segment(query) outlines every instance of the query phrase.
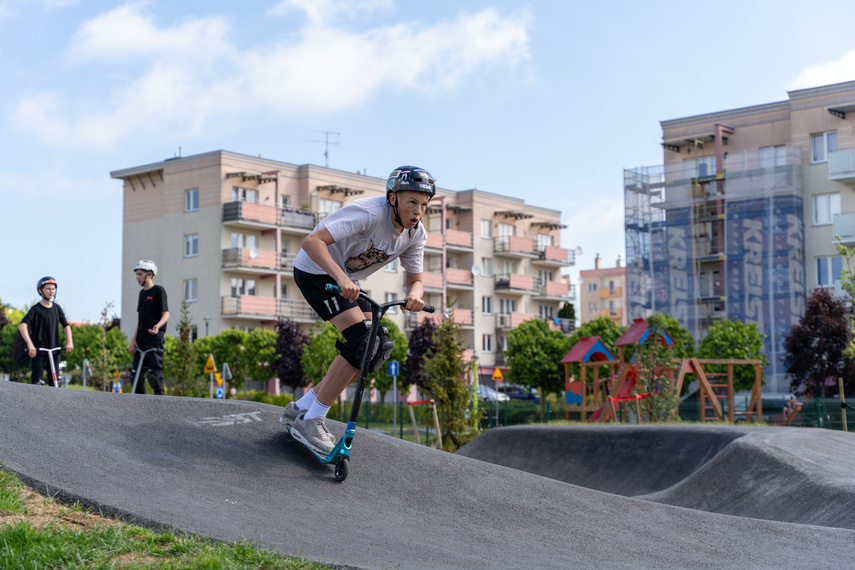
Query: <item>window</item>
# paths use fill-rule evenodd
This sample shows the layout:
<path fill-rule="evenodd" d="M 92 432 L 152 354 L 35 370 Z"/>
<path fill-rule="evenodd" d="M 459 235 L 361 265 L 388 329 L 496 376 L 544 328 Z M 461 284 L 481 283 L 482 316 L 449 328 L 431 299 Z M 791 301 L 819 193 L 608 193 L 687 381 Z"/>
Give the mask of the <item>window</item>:
<path fill-rule="evenodd" d="M 547 247 L 551 247 L 553 244 L 553 236 L 548 234 L 538 234 L 536 238 L 537 247 L 537 251 L 541 252 L 545 251 Z"/>
<path fill-rule="evenodd" d="M 836 130 L 827 132 L 811 135 L 811 162 L 815 163 L 828 162 L 828 153 L 833 152 L 838 150 L 838 140 Z"/>
<path fill-rule="evenodd" d="M 491 221 L 481 219 L 481 238 L 489 239 L 492 238 L 492 228 Z"/>
<path fill-rule="evenodd" d="M 239 233 L 231 233 L 231 248 L 245 248 L 249 249 L 256 248 L 256 235 L 247 235 Z"/>
<path fill-rule="evenodd" d="M 501 237 L 507 237 L 515 235 L 515 226 L 511 224 L 499 223 L 498 226 L 498 235 Z"/>
<path fill-rule="evenodd" d="M 487 353 L 493 353 L 493 339 L 491 334 L 483 334 L 482 337 L 482 352 Z"/>
<path fill-rule="evenodd" d="M 493 259 L 488 257 L 482 257 L 481 264 L 481 271 L 482 275 L 487 277 L 492 276 L 493 272 Z"/>
<path fill-rule="evenodd" d="M 338 210 L 342 207 L 342 202 L 326 199 L 319 199 L 319 213 L 321 218 L 333 213 Z"/>
<path fill-rule="evenodd" d="M 255 280 L 249 279 L 245 280 L 240 278 L 231 278 L 231 297 L 235 298 L 246 295 L 249 296 L 256 296 L 256 284 Z"/>
<path fill-rule="evenodd" d="M 396 293 L 392 292 L 385 292 L 385 303 L 396 301 L 397 297 Z M 388 309 L 387 313 L 398 313 L 398 306 L 393 306 Z"/>
<path fill-rule="evenodd" d="M 841 210 L 840 193 L 831 193 L 829 194 L 820 194 L 814 196 L 814 225 L 827 225 L 833 222 L 834 215 L 839 214 Z"/>
<path fill-rule="evenodd" d="M 778 146 L 760 148 L 761 158 L 761 168 L 769 168 L 786 165 L 786 148 L 783 144 Z"/>
<path fill-rule="evenodd" d="M 290 208 L 290 195 L 280 195 L 280 204 L 281 208 L 286 209 Z"/>
<path fill-rule="evenodd" d="M 446 218 L 446 229 L 452 229 L 452 223 L 451 218 Z"/>
<path fill-rule="evenodd" d="M 516 261 L 511 261 L 501 260 L 499 263 L 499 275 L 503 277 L 508 277 L 509 275 L 516 274 Z"/>
<path fill-rule="evenodd" d="M 707 156 L 683 160 L 684 175 L 686 178 L 705 177 L 716 175 L 716 163 L 715 156 Z"/>
<path fill-rule="evenodd" d="M 384 271 L 392 273 L 396 273 L 398 269 L 398 258 L 394 259 L 384 266 Z"/>
<path fill-rule="evenodd" d="M 509 315 L 514 312 L 516 307 L 514 299 L 508 299 L 500 298 L 500 302 L 499 315 Z"/>
<path fill-rule="evenodd" d="M 488 296 L 482 296 L 482 314 L 487 315 L 492 315 L 493 313 L 492 297 Z"/>
<path fill-rule="evenodd" d="M 538 270 L 538 282 L 541 286 L 546 284 L 548 282 L 554 282 L 554 272 L 550 270 Z"/>
<path fill-rule="evenodd" d="M 191 325 L 189 332 L 190 342 L 195 342 L 198 338 L 198 330 L 196 325 Z"/>
<path fill-rule="evenodd" d="M 554 316 L 554 307 L 546 305 L 539 305 L 539 315 L 541 319 L 552 320 Z"/>
<path fill-rule="evenodd" d="M 197 211 L 199 207 L 199 201 L 198 188 L 185 190 L 185 212 Z"/>
<path fill-rule="evenodd" d="M 184 281 L 184 301 L 188 302 L 194 302 L 198 301 L 198 279 L 189 279 Z"/>
<path fill-rule="evenodd" d="M 831 257 L 820 257 L 816 259 L 817 263 L 817 285 L 823 287 L 830 287 L 834 285 L 837 280 L 839 282 L 843 267 L 843 258 L 839 256 Z"/>
<path fill-rule="evenodd" d="M 258 192 L 257 190 L 238 187 L 233 187 L 232 192 L 232 201 L 238 201 L 252 203 L 258 203 Z"/>
<path fill-rule="evenodd" d="M 193 257 L 198 256 L 198 234 L 191 234 L 189 235 L 185 235 L 184 257 Z"/>
<path fill-rule="evenodd" d="M 588 284 L 588 292 L 596 292 L 597 290 L 597 283 L 595 282 L 591 282 L 589 283 Z"/>

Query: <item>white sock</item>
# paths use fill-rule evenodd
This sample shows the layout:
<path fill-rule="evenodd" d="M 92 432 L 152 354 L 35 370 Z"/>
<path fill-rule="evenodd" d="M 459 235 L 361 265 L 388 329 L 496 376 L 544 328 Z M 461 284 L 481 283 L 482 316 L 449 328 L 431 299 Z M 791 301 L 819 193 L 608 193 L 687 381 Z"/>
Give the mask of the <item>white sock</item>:
<path fill-rule="evenodd" d="M 313 389 L 312 389 L 295 402 L 298 409 L 303 410 L 308 410 L 311 406 L 317 399 L 317 396 Z"/>
<path fill-rule="evenodd" d="M 327 414 L 331 406 L 325 406 L 319 402 L 320 401 L 315 400 L 304 414 L 303 416 L 304 420 L 309 420 L 318 417 L 326 417 Z"/>

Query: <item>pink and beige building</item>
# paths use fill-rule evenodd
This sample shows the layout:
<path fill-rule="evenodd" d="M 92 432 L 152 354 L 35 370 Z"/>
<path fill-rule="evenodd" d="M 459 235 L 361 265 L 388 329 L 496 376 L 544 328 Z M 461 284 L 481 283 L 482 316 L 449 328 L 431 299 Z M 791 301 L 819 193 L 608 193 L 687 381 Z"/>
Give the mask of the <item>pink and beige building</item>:
<path fill-rule="evenodd" d="M 594 269 L 580 271 L 579 314 L 581 324 L 603 317 L 608 318 L 620 326 L 627 326 L 626 301 L 626 270 L 619 256 L 614 267 L 603 267 L 601 258 L 598 253 L 594 261 Z"/>
<path fill-rule="evenodd" d="M 312 165 L 298 165 L 225 151 L 217 151 L 113 171 L 110 176 L 123 181 L 123 244 L 122 327 L 127 335 L 135 324 L 138 287 L 130 270 L 137 259 L 153 259 L 160 267 L 156 281 L 168 290 L 174 328 L 181 301 L 186 300 L 198 335 L 213 334 L 228 328 L 273 328 L 279 317 L 288 317 L 306 328 L 320 321 L 298 291 L 292 276 L 292 262 L 304 239 L 320 219 L 356 199 L 385 194 L 385 179 Z M 561 211 L 527 204 L 524 200 L 474 189 L 459 191 L 439 188 L 423 222 L 430 233 L 425 252 L 423 283 L 427 302 L 455 316 L 469 359 L 476 358 L 485 369 L 503 365 L 508 332 L 527 319 L 543 319 L 558 330 L 557 314 L 564 302 L 573 301 L 573 289 L 560 271 L 575 264 L 574 252 L 560 245 Z M 399 263 L 391 263 L 363 282 L 363 288 L 381 302 L 404 297 L 405 275 Z M 416 314 L 388 313 L 406 334 L 424 319 L 440 315 Z"/>

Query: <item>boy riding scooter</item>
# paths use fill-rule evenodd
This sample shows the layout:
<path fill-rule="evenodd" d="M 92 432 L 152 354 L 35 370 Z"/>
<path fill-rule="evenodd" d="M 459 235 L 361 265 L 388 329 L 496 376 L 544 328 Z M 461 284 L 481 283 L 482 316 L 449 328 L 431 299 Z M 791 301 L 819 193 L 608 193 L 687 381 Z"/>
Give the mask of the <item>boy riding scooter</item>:
<path fill-rule="evenodd" d="M 422 280 L 424 246 L 428 234 L 420 222 L 435 191 L 435 179 L 425 170 L 414 166 L 401 166 L 388 176 L 385 195 L 357 200 L 329 215 L 305 238 L 294 262 L 295 281 L 309 304 L 322 318 L 335 326 L 346 339 L 336 345 L 339 352 L 322 381 L 296 402 L 290 403 L 282 412 L 280 422 L 288 428 L 292 436 L 321 457 L 329 455 L 337 442 L 325 425 L 325 416 L 336 399 L 359 375 L 363 355 L 369 350 L 372 370 L 376 370 L 390 357 L 392 344 L 384 327 L 380 327 L 372 347 L 367 346 L 371 328 L 371 307 L 360 295 L 359 281 L 398 257 L 406 273 L 406 293 L 404 309 L 415 312 L 424 309 Z"/>
<path fill-rule="evenodd" d="M 52 301 L 56 295 L 58 285 L 56 280 L 52 277 L 47 276 L 37 281 L 37 291 L 41 297 L 40 302 L 32 306 L 19 325 L 19 330 L 27 347 L 28 353 L 31 358 L 31 380 L 33 384 L 44 385 L 43 374 L 47 368 L 51 371 L 50 382 L 54 387 L 59 387 L 57 382 L 59 359 L 54 357 L 54 352 L 60 350 L 59 326 L 63 327 L 66 339 L 65 349 L 68 353 L 73 350 L 72 331 L 60 306 Z"/>

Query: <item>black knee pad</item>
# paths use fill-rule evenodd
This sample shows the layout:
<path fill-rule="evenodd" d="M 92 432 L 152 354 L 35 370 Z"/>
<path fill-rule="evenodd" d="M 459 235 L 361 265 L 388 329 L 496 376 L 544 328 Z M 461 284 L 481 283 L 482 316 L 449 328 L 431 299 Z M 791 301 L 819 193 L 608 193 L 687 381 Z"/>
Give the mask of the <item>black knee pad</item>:
<path fill-rule="evenodd" d="M 371 372 L 377 372 L 390 357 L 394 345 L 393 344 L 389 337 L 388 330 L 386 327 L 381 325 L 377 335 L 378 343 L 377 351 L 371 360 L 370 369 Z"/>
<path fill-rule="evenodd" d="M 342 335 L 345 337 L 345 342 L 337 341 L 335 346 L 339 350 L 342 357 L 350 364 L 357 369 L 361 369 L 362 361 L 364 355 L 367 347 L 371 324 L 370 320 L 365 320 L 342 331 Z M 375 338 L 374 345 L 369 354 L 369 359 L 373 357 L 379 343 L 379 339 Z"/>

